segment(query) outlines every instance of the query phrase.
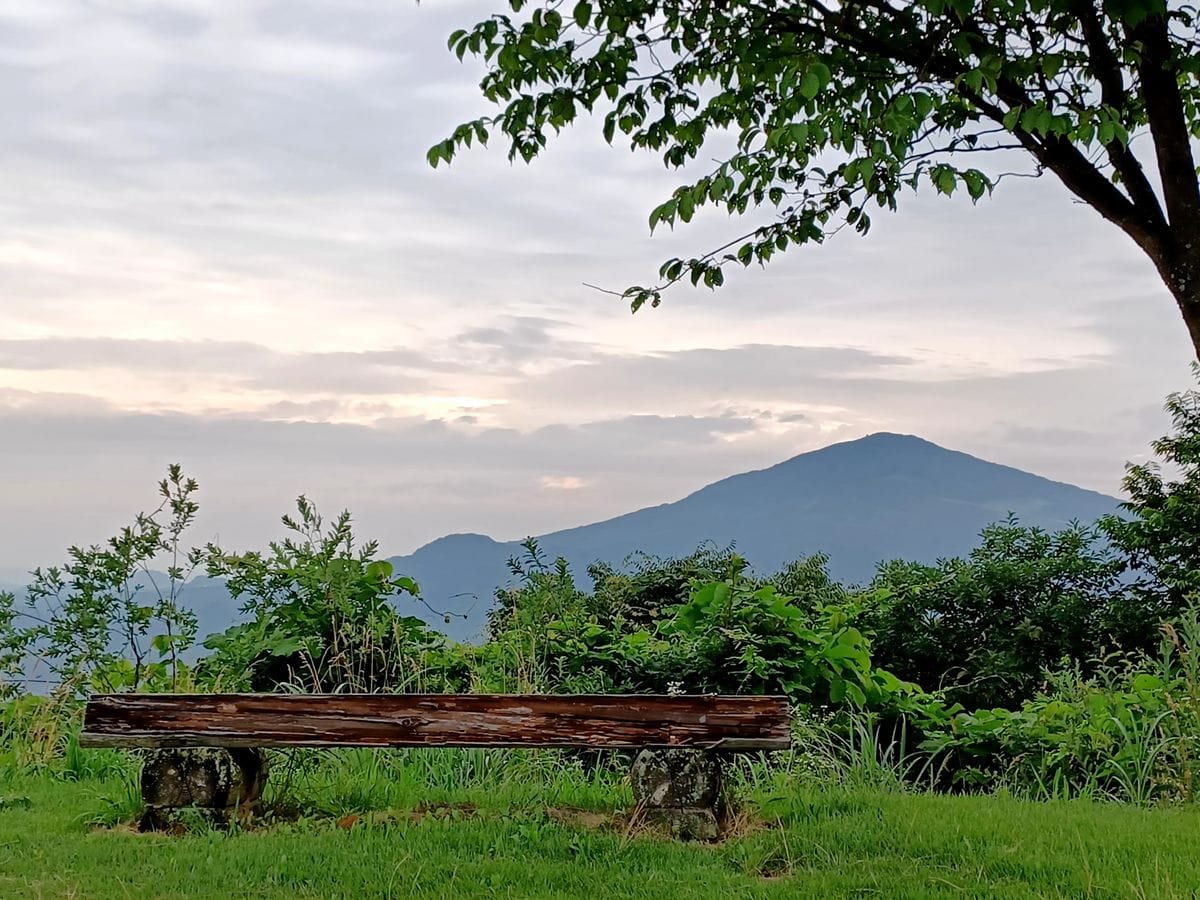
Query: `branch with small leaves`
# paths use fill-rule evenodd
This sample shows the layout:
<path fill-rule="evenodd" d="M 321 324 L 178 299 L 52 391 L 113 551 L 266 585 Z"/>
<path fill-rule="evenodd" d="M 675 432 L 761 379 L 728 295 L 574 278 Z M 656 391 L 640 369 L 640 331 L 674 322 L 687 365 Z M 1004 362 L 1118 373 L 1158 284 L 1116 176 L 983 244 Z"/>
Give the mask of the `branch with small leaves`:
<path fill-rule="evenodd" d="M 863 234 L 870 228 L 869 208 L 898 210 L 902 194 L 928 187 L 949 197 L 961 186 L 974 202 L 990 194 L 1004 177 L 1052 173 L 1077 197 L 1132 238 L 1156 267 L 1174 296 L 1200 353 L 1200 189 L 1191 141 L 1200 138 L 1200 59 L 1195 52 L 1199 17 L 1195 5 L 1151 0 L 1051 3 L 1041 0 L 936 0 L 779 3 L 774 0 L 586 0 L 575 3 L 508 0 L 508 9 L 449 36 L 451 52 L 479 57 L 489 66 L 479 89 L 500 111 L 463 124 L 428 152 L 431 165 L 448 164 L 459 150 L 501 135 L 512 159 L 531 161 L 553 136 L 586 115 L 597 116 L 605 140 L 658 154 L 669 169 L 689 168 L 708 145 L 734 137 L 738 153 L 707 174 L 679 188 L 650 214 L 650 226 L 690 222 L 703 205 L 735 215 L 773 206 L 776 217 L 717 250 L 665 262 L 658 285 L 616 291 L 636 308 L 659 303 L 662 290 L 681 281 L 719 288 L 725 263 L 761 263 L 793 246 L 819 242 L 848 225 Z M 1131 137 L 1146 131 L 1156 151 L 1147 163 Z M 1023 173 L 1009 161 L 1020 155 L 1033 162 Z M 964 160 L 993 158 L 1000 164 L 969 166 Z M 1159 177 L 1162 201 L 1147 174 L 1153 168 Z"/>

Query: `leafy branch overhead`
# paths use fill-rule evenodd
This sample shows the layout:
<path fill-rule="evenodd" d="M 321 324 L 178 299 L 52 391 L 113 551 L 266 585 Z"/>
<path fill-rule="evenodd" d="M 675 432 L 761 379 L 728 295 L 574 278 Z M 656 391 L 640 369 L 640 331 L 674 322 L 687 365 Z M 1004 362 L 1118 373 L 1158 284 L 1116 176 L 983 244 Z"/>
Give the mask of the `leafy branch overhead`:
<path fill-rule="evenodd" d="M 503 134 L 511 158 L 531 161 L 557 133 L 586 113 L 602 116 L 604 139 L 657 153 L 670 168 L 706 167 L 650 213 L 650 228 L 690 221 L 705 205 L 755 217 L 756 225 L 725 245 L 693 257 L 666 260 L 656 284 L 624 290 L 634 309 L 659 302 L 665 287 L 683 280 L 718 288 L 726 265 L 763 264 L 795 244 L 818 242 L 845 225 L 867 233 L 875 209 L 895 210 L 903 192 L 928 187 L 947 196 L 962 190 L 976 201 L 991 193 L 1019 153 L 1032 163 L 1019 174 L 1053 173 L 1071 192 L 1129 235 L 1154 263 L 1175 298 L 1200 349 L 1200 193 L 1191 141 L 1200 136 L 1197 7 L 1160 0 L 860 0 L 840 3 L 805 0 L 600 0 L 580 2 L 508 0 L 509 10 L 451 34 L 448 46 L 460 59 L 471 53 L 488 63 L 481 93 L 501 111 L 463 124 L 428 152 L 431 165 L 449 162 L 458 150 Z"/>

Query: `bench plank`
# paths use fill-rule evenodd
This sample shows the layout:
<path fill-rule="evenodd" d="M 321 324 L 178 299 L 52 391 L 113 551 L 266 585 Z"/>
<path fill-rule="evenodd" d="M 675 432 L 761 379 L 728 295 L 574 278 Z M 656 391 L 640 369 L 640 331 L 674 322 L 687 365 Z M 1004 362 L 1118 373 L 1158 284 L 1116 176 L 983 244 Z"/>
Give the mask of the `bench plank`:
<path fill-rule="evenodd" d="M 93 696 L 87 703 L 80 744 L 93 747 L 377 747 L 569 747 L 602 749 L 672 747 L 739 749 L 782 749 L 790 746 L 790 715 L 786 698 L 773 696 L 336 694 L 112 694 Z"/>

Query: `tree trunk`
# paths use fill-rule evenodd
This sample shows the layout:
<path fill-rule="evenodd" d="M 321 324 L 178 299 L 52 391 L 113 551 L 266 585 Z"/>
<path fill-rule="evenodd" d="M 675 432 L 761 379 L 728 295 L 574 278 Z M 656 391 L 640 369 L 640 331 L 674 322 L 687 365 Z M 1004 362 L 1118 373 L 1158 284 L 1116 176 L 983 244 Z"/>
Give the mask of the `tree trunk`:
<path fill-rule="evenodd" d="M 1200 290 L 1192 289 L 1190 298 L 1186 300 L 1180 298 L 1179 303 L 1192 340 L 1195 355 L 1200 361 Z"/>
<path fill-rule="evenodd" d="M 1181 251 L 1173 254 L 1159 266 L 1159 271 L 1176 301 L 1190 335 L 1195 356 L 1200 360 L 1200 238 L 1189 240 Z"/>

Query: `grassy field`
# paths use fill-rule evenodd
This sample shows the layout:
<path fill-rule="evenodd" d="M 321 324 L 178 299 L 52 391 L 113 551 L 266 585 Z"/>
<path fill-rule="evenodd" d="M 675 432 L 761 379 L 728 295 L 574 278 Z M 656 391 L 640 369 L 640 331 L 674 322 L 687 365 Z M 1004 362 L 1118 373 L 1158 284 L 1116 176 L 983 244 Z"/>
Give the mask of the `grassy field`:
<path fill-rule="evenodd" d="M 198 826 L 183 836 L 140 835 L 123 826 L 96 825 L 128 817 L 137 799 L 128 777 L 0 776 L 0 896 L 25 898 L 228 897 L 649 897 L 659 899 L 698 897 L 1189 897 L 1200 896 L 1200 808 L 1146 809 L 1081 801 L 1034 803 L 1001 796 L 948 797 L 873 788 L 774 782 L 748 790 L 743 833 L 717 846 L 683 845 L 622 828 L 615 814 L 629 799 L 619 781 L 536 765 L 536 757 L 514 766 L 497 754 L 469 753 L 427 762 L 414 755 L 398 766 L 361 753 L 344 755 L 298 776 L 276 770 L 276 788 L 301 799 L 301 814 L 259 828 L 222 832 Z"/>

